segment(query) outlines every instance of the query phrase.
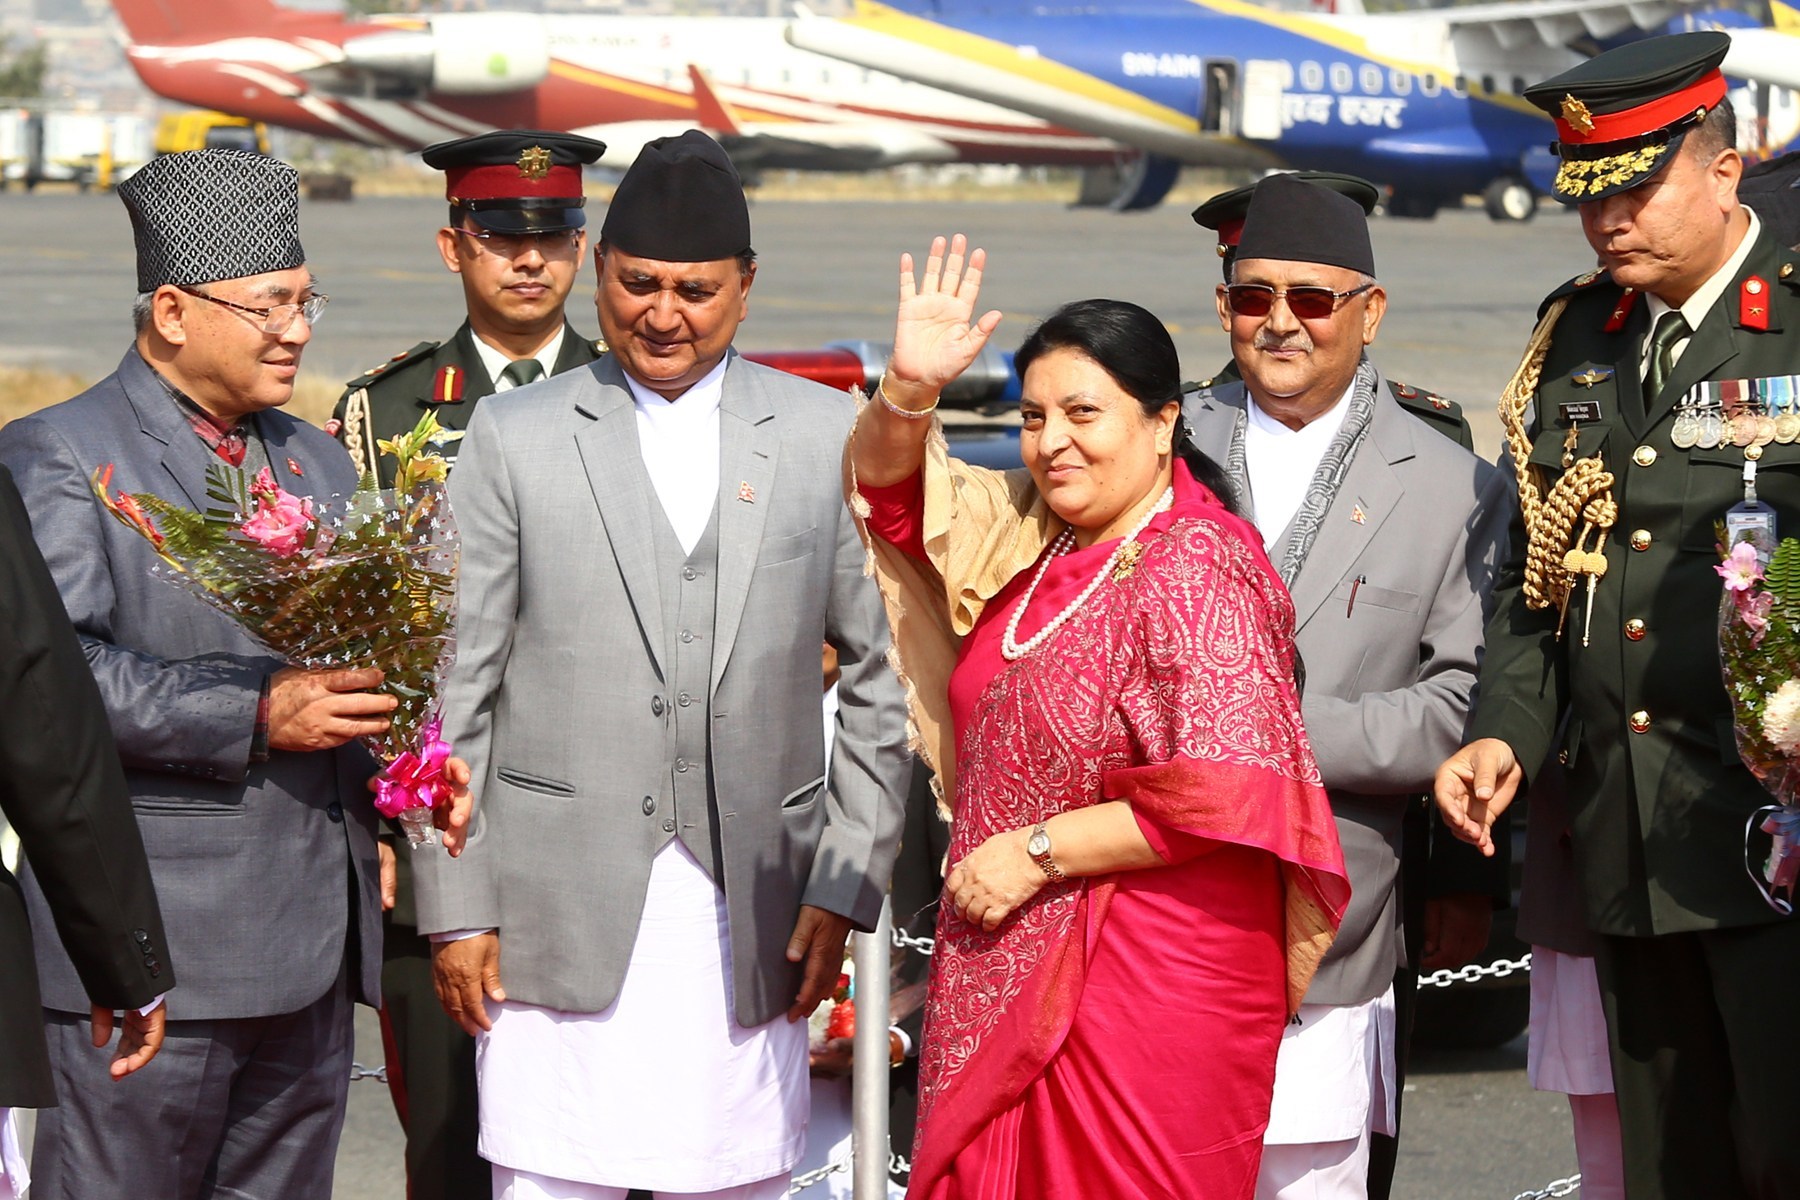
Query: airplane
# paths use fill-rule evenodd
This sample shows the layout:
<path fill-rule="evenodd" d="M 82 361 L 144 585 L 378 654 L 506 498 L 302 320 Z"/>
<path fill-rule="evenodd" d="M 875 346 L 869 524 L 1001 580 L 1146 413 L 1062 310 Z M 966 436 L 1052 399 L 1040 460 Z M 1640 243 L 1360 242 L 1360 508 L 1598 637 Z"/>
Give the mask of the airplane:
<path fill-rule="evenodd" d="M 851 16 L 833 19 L 805 13 L 788 25 L 791 44 L 853 64 L 879 65 L 894 74 L 1140 148 L 1135 206 L 1155 203 L 1185 164 L 1325 169 L 1359 174 L 1390 188 L 1389 215 L 1424 219 L 1476 192 L 1495 221 L 1529 220 L 1555 172 L 1551 118 L 1521 98 L 1523 89 L 1618 41 L 1686 27 L 1727 27 L 1735 42 L 1726 66 L 1740 123 L 1740 143 L 1753 157 L 1777 154 L 1800 134 L 1800 40 L 1728 11 L 1689 12 L 1700 0 L 1506 0 L 1456 7 L 1364 14 L 1357 0 L 1341 0 L 1336 13 L 1277 11 L 1240 0 L 1123 0 L 1105 7 L 1061 0 L 856 0 Z"/>
<path fill-rule="evenodd" d="M 289 9 L 269 0 L 115 0 L 114 7 L 128 34 L 127 59 L 148 89 L 168 99 L 319 136 L 409 150 L 498 127 L 543 128 L 581 132 L 608 143 L 602 166 L 624 169 L 648 140 L 698 126 L 719 139 L 746 174 L 775 169 L 850 171 L 908 163 L 1068 164 L 1109 168 L 1133 155 L 1108 139 L 1058 129 L 1036 118 L 797 50 L 785 42 L 782 18 L 558 16 L 488 10 L 350 21 L 338 13 Z"/>

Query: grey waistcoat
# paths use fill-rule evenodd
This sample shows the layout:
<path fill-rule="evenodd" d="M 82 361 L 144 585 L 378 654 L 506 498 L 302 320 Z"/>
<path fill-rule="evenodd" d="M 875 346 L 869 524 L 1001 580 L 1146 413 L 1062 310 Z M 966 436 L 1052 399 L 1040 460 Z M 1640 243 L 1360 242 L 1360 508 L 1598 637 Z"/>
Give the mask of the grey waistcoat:
<path fill-rule="evenodd" d="M 710 770 L 710 704 L 718 551 L 717 509 L 691 554 L 684 552 L 660 505 L 655 505 L 654 530 L 658 579 L 666 641 L 665 760 L 669 765 L 658 807 L 663 813 L 662 829 L 667 836 L 679 836 L 713 881 L 721 883 L 718 824 Z"/>

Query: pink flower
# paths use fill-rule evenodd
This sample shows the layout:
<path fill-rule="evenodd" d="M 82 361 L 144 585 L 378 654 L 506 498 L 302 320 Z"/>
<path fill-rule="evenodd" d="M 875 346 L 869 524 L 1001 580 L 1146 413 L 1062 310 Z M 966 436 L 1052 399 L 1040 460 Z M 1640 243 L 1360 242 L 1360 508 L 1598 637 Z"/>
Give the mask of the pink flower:
<path fill-rule="evenodd" d="M 1743 593 L 1764 577 L 1755 547 L 1750 542 L 1740 542 L 1733 546 L 1729 555 L 1714 569 L 1724 581 L 1724 586 L 1728 591 Z"/>
<path fill-rule="evenodd" d="M 1770 592 L 1762 592 L 1746 600 L 1746 593 L 1739 593 L 1737 598 L 1739 615 L 1743 621 L 1754 633 L 1753 645 L 1759 645 L 1763 635 L 1769 624 L 1768 615 L 1773 606 L 1774 598 Z"/>
<path fill-rule="evenodd" d="M 312 501 L 286 492 L 275 484 L 269 469 L 265 466 L 254 479 L 251 486 L 258 510 L 241 524 L 243 533 L 279 558 L 291 557 L 301 549 L 307 532 L 315 523 Z"/>

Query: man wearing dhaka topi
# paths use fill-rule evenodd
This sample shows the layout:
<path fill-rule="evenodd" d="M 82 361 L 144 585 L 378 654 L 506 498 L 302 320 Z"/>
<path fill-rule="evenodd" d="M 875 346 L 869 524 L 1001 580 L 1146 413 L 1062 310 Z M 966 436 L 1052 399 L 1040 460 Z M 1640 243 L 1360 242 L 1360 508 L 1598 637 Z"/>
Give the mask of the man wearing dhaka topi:
<path fill-rule="evenodd" d="M 0 429 L 0 460 L 15 476 L 44 556 L 100 686 L 182 985 L 168 996 L 167 1036 L 155 1073 L 112 1080 L 106 1052 L 91 1045 L 89 1002 L 30 876 L 26 882 L 59 1106 L 39 1115 L 32 1200 L 232 1197 L 236 1200 L 328 1200 L 350 1076 L 353 1002 L 377 1002 L 381 934 L 371 757 L 351 739 L 385 730 L 394 699 L 368 692 L 382 680 L 379 670 L 311 672 L 283 665 L 232 620 L 151 572 L 157 557 L 148 540 L 108 516 L 91 489 L 92 474 L 111 463 L 111 487 L 205 509 L 210 464 L 267 470 L 289 494 L 326 496 L 353 490 L 356 472 L 324 432 L 279 411 L 291 397 L 298 363 L 324 305 L 298 239 L 298 176 L 291 166 L 260 155 L 214 149 L 159 157 L 119 187 L 137 239 L 136 336 L 114 373 L 83 394 Z"/>
<path fill-rule="evenodd" d="M 806 1016 L 837 983 L 849 930 L 874 926 L 892 867 L 910 772 L 901 689 L 884 660 L 890 636 L 839 482 L 842 447 L 855 413 L 848 396 L 745 361 L 730 350 L 756 276 L 748 209 L 738 175 L 716 142 L 696 132 L 649 143 L 616 189 L 597 246 L 599 320 L 611 354 L 476 410 L 450 484 L 463 538 L 458 665 L 447 692 L 445 733 L 472 768 L 475 813 L 464 857 L 416 863 L 420 930 L 433 938 L 439 996 L 478 1040 L 481 1140 L 498 1200 L 622 1200 L 630 1189 L 711 1200 L 776 1200 L 801 1152 L 809 1102 Z M 827 757 L 819 713 L 820 643 L 835 647 L 842 672 L 834 747 Z"/>

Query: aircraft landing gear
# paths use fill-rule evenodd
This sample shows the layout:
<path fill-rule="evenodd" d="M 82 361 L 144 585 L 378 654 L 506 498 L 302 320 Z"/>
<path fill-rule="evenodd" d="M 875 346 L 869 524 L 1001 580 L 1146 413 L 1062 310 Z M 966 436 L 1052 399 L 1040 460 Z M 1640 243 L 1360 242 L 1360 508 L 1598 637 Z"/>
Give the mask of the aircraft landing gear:
<path fill-rule="evenodd" d="M 1435 218 L 1441 205 L 1441 198 L 1434 195 L 1397 192 L 1387 200 L 1386 209 L 1388 215 L 1395 218 L 1428 220 Z"/>
<path fill-rule="evenodd" d="M 1494 180 L 1485 190 L 1483 198 L 1484 206 L 1489 217 L 1496 222 L 1525 222 L 1531 220 L 1537 209 L 1538 193 L 1527 181 L 1515 176 L 1504 176 Z"/>

